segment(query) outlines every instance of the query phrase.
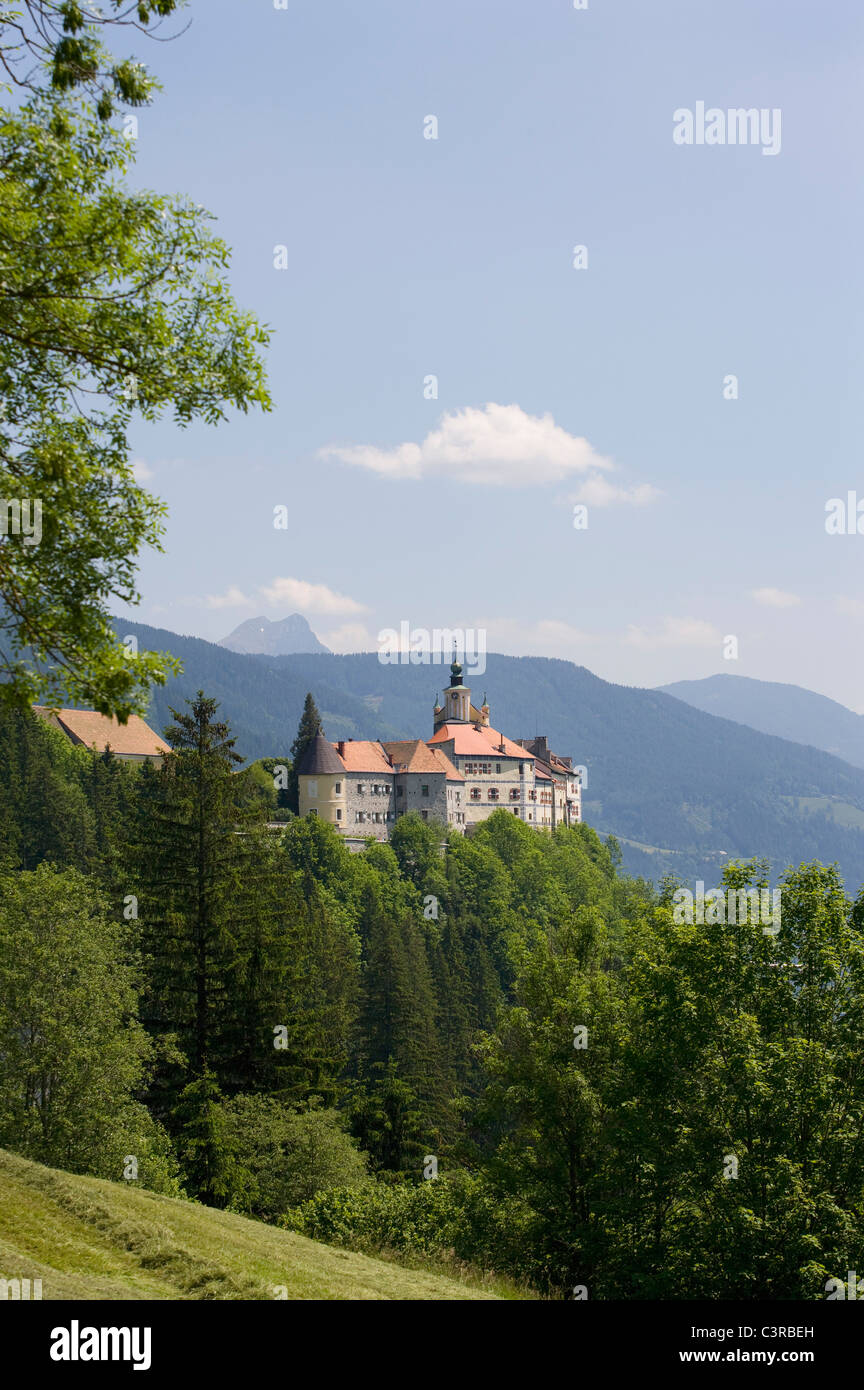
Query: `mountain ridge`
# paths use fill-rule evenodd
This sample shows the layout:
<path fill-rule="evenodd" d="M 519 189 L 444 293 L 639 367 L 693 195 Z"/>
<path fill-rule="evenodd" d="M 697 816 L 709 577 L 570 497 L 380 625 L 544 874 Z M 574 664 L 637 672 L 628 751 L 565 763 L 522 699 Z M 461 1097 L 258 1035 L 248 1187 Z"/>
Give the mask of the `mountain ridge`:
<path fill-rule="evenodd" d="M 707 713 L 733 720 L 761 732 L 776 734 L 791 741 L 814 747 L 839 757 L 857 767 L 864 768 L 864 717 L 838 702 L 796 684 L 764 681 L 723 672 L 700 680 L 676 682 L 656 688 Z"/>
<path fill-rule="evenodd" d="M 654 878 L 673 871 L 687 880 L 717 878 L 723 863 L 732 858 L 769 857 L 775 874 L 802 860 L 838 861 L 853 891 L 864 881 L 864 771 L 833 755 L 704 712 L 663 691 L 615 685 L 570 662 L 549 657 L 515 657 L 490 654 L 482 677 L 465 681 L 488 691 L 493 725 L 515 738 L 546 734 L 553 749 L 585 767 L 584 819 L 602 834 L 620 837 L 627 869 Z M 244 757 L 285 756 L 295 735 L 306 691 L 313 691 L 329 738 L 431 737 L 434 697 L 448 678 L 446 666 L 381 665 L 375 653 L 271 656 L 235 654 L 206 641 L 126 622 L 122 633 L 135 632 L 141 646 L 173 651 L 185 664 L 184 674 L 152 693 L 150 722 L 158 728 L 169 721 L 168 708 L 201 689 L 220 700 Z"/>

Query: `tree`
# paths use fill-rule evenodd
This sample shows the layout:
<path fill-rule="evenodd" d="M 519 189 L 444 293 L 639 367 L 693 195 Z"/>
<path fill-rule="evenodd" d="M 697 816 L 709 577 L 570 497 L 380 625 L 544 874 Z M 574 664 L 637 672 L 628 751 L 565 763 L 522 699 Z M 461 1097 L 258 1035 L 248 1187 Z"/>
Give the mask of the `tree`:
<path fill-rule="evenodd" d="M 263 807 L 234 767 L 240 761 L 228 725 L 216 719 L 217 703 L 199 691 L 187 714 L 173 711 L 176 722 L 164 732 L 173 750 L 159 769 L 147 769 L 142 780 L 138 849 L 142 941 L 148 960 L 145 1021 L 154 1034 L 175 1040 L 185 1060 L 163 1072 L 160 1104 L 169 1110 L 180 1085 L 211 1072 L 218 1084 L 230 1083 L 243 1040 L 242 976 L 251 950 L 263 949 L 256 935 L 268 919 L 269 876 L 262 870 L 262 843 L 255 831 L 262 825 Z"/>
<path fill-rule="evenodd" d="M 540 1219 L 535 1268 L 556 1288 L 584 1284 L 595 1297 L 603 1257 L 605 1178 L 609 1156 L 610 1091 L 615 1075 L 620 1006 L 614 981 L 599 968 L 602 960 L 591 927 L 572 922 L 533 950 L 517 983 L 515 1003 L 501 1010 L 496 1031 L 481 1039 L 480 1052 L 489 1080 L 477 1111 L 481 1127 L 498 1141 L 484 1162 L 498 1190 L 522 1199 Z"/>
<path fill-rule="evenodd" d="M 0 63 L 14 86 L 33 92 L 48 84 L 56 92 L 83 91 L 96 100 L 100 118 L 109 119 L 117 100 L 134 106 L 146 103 L 155 85 L 140 63 L 127 59 L 115 61 L 105 48 L 101 39 L 107 30 L 130 28 L 143 34 L 182 7 L 186 0 L 108 0 L 114 13 L 108 16 L 82 0 L 20 0 L 14 9 L 5 3 L 0 13 Z"/>
<path fill-rule="evenodd" d="M 387 889 L 388 885 L 372 881 L 362 891 L 359 929 L 364 949 L 364 968 L 358 1056 L 361 1103 L 354 1103 L 355 1133 L 362 1134 L 365 1144 L 372 1144 L 371 1135 L 377 1127 L 379 1138 L 370 1150 L 379 1166 L 400 1169 L 416 1161 L 420 1139 L 414 1118 L 421 1124 L 426 1143 L 431 1143 L 442 1121 L 446 1092 L 437 1028 L 435 991 L 420 927 Z"/>
<path fill-rule="evenodd" d="M 31 870 L 46 861 L 88 872 L 95 870 L 101 861 L 95 825 L 84 784 L 91 755 L 82 749 L 72 748 L 64 734 L 48 726 L 30 710 L 4 709 L 0 711 L 0 861 L 5 860 L 12 866 Z"/>
<path fill-rule="evenodd" d="M 305 697 L 304 706 L 297 733 L 291 748 L 291 766 L 288 772 L 285 803 L 295 814 L 299 814 L 299 783 L 297 769 L 300 761 L 306 750 L 318 735 L 324 733 L 320 714 L 310 691 Z"/>
<path fill-rule="evenodd" d="M 188 1194 L 205 1204 L 219 1208 L 226 1208 L 241 1189 L 243 1180 L 239 1165 L 239 1157 L 229 1126 L 218 1085 L 212 1073 L 206 1068 L 181 1091 L 173 1116 L 177 1131 L 177 1149 Z"/>
<path fill-rule="evenodd" d="M 151 1056 L 150 1043 L 136 1016 L 139 980 L 125 923 L 109 915 L 106 901 L 78 871 L 45 866 L 0 877 L 0 1144 L 46 1164 L 121 1180 L 129 1155 L 137 1160 L 137 1181 L 166 1192 L 177 1192 L 168 1138 L 135 1097 L 147 1079 Z"/>
<path fill-rule="evenodd" d="M 238 1095 L 224 1105 L 229 1141 L 238 1155 L 244 1189 L 234 1200 L 235 1209 L 272 1223 L 288 1210 L 312 1198 L 318 1192 L 359 1186 L 367 1180 L 367 1160 L 347 1133 L 337 1111 L 317 1107 L 296 1112 L 273 1098 L 256 1095 Z"/>
<path fill-rule="evenodd" d="M 159 547 L 165 507 L 135 481 L 129 455 L 129 430 L 136 416 L 152 422 L 170 409 L 181 427 L 198 418 L 215 425 L 229 408 L 270 407 L 258 351 L 269 337 L 253 316 L 236 308 L 226 280 L 229 251 L 210 231 L 208 214 L 190 199 L 129 191 L 123 181 L 133 159 L 134 142 L 71 100 L 37 95 L 20 108 L 0 115 L 0 500 L 0 669 L 3 694 L 26 704 L 41 698 L 84 704 L 122 719 L 143 708 L 148 687 L 177 668 L 170 658 L 124 646 L 111 624 L 109 602 L 136 603 L 135 564 L 141 546 Z"/>
<path fill-rule="evenodd" d="M 642 1221 L 631 1220 L 629 1253 L 620 1259 L 616 1296 L 629 1296 L 626 1281 L 634 1280 L 655 1296 L 790 1299 L 824 1298 L 826 1279 L 859 1267 L 863 1250 L 861 1157 L 864 1139 L 864 942 L 835 869 L 806 863 L 782 879 L 781 919 L 766 932 L 762 921 L 724 911 L 721 920 L 676 924 L 669 911 L 659 912 L 639 935 L 627 984 L 634 1013 L 628 1065 L 632 1081 L 616 1112 L 628 1118 L 622 1136 L 631 1155 L 619 1169 L 642 1211 Z M 759 888 L 764 868 L 755 863 L 731 865 L 723 877 L 726 892 Z"/>

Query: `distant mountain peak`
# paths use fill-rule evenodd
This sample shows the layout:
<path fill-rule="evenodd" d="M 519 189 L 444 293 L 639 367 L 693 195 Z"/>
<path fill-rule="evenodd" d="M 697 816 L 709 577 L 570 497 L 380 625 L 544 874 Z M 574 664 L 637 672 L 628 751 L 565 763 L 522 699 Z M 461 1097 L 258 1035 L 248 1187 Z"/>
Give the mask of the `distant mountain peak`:
<path fill-rule="evenodd" d="M 287 655 L 317 653 L 328 653 L 329 649 L 319 640 L 303 616 L 296 613 L 279 620 L 271 620 L 263 616 L 247 619 L 217 644 L 232 651 L 244 654 Z"/>
<path fill-rule="evenodd" d="M 662 691 L 704 712 L 745 725 L 759 732 L 771 734 L 830 753 L 860 768 L 864 768 L 864 717 L 828 697 L 793 684 L 765 681 L 731 673 L 718 673 L 702 679 L 680 681 L 657 688 Z"/>

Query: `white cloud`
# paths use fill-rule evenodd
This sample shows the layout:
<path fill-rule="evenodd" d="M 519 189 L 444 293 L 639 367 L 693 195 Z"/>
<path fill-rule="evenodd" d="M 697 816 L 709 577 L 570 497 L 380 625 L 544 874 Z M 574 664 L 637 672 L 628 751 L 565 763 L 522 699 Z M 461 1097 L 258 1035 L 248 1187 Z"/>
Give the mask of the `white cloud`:
<path fill-rule="evenodd" d="M 350 653 L 377 650 L 376 640 L 363 623 L 346 623 L 333 630 L 319 633 L 320 640 L 334 652 L 343 653 Z"/>
<path fill-rule="evenodd" d="M 152 479 L 154 475 L 153 470 L 144 459 L 138 458 L 132 461 L 131 467 L 132 475 L 137 483 L 142 484 Z"/>
<path fill-rule="evenodd" d="M 366 606 L 347 596 L 334 591 L 327 586 L 289 577 L 277 577 L 268 585 L 261 586 L 259 592 L 270 606 L 306 613 L 341 614 L 359 614 L 369 611 Z"/>
<path fill-rule="evenodd" d="M 365 605 L 324 585 L 288 577 L 277 577 L 268 585 L 259 586 L 249 597 L 237 585 L 230 585 L 224 593 L 187 598 L 180 602 L 215 610 L 234 608 L 260 608 L 264 606 L 290 612 L 337 615 L 346 614 L 361 614 L 369 611 Z"/>
<path fill-rule="evenodd" d="M 620 503 L 642 506 L 650 504 L 661 495 L 660 490 L 649 484 L 643 484 L 629 488 L 622 487 L 610 482 L 605 476 L 594 475 L 589 477 L 567 498 L 570 502 L 599 507 Z"/>
<path fill-rule="evenodd" d="M 785 608 L 799 605 L 801 601 L 800 597 L 792 593 L 769 587 L 752 591 L 752 596 L 760 605 L 777 608 Z"/>
<path fill-rule="evenodd" d="M 252 606 L 252 600 L 248 598 L 235 586 L 230 586 L 223 595 L 205 595 L 203 602 L 206 607 L 214 610 Z"/>
<path fill-rule="evenodd" d="M 643 648 L 671 647 L 684 646 L 707 647 L 720 646 L 723 640 L 719 630 L 707 621 L 689 618 L 666 617 L 661 627 L 653 631 L 634 625 L 629 625 L 624 640 L 627 644 Z"/>
<path fill-rule="evenodd" d="M 439 424 L 421 443 L 407 442 L 388 450 L 369 445 L 344 447 L 330 446 L 319 451 L 319 456 L 336 459 L 393 478 L 420 478 L 432 474 L 468 483 L 507 486 L 522 486 L 558 482 L 575 474 L 595 475 L 613 467 L 611 460 L 598 453 L 586 438 L 574 436 L 556 424 L 549 413 L 541 417 L 529 415 L 517 405 L 488 404 L 483 408 L 467 407 L 443 416 Z M 638 500 L 635 496 L 614 488 L 610 489 L 622 497 L 606 495 L 604 500 Z M 642 502 L 650 500 L 644 488 L 635 490 Z"/>
<path fill-rule="evenodd" d="M 420 478 L 424 464 L 422 447 L 407 441 L 391 450 L 382 450 L 374 446 L 330 447 L 319 450 L 319 456 L 323 458 L 332 457 L 337 458 L 343 462 L 368 469 L 386 476 L 397 478 Z"/>

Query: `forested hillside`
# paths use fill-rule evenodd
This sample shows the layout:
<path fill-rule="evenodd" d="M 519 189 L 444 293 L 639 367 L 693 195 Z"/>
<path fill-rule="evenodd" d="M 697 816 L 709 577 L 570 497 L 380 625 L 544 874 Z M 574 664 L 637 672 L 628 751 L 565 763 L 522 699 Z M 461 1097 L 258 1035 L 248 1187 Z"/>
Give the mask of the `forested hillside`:
<path fill-rule="evenodd" d="M 814 748 L 806 748 L 704 713 L 660 692 L 613 685 L 566 661 L 489 655 L 483 676 L 465 678 L 491 701 L 493 724 L 514 737 L 548 734 L 552 746 L 586 768 L 585 819 L 602 833 L 619 837 L 627 869 L 658 881 L 667 873 L 712 881 L 728 858 L 768 855 L 775 874 L 801 860 L 837 861 L 847 881 L 856 887 L 864 881 L 864 772 Z M 290 746 L 307 689 L 313 691 L 329 737 L 392 738 L 432 735 L 432 705 L 448 679 L 448 666 L 382 666 L 375 654 L 274 657 L 238 656 L 206 642 L 128 623 L 119 630 L 137 635 L 142 646 L 171 650 L 184 662 L 184 674 L 153 694 L 152 721 L 157 728 L 170 720 L 169 705 L 203 687 L 217 696 L 231 710 L 239 751 L 249 758 L 283 755 Z"/>
<path fill-rule="evenodd" d="M 667 693 L 705 712 L 736 721 L 755 729 L 826 751 L 858 767 L 864 767 L 864 717 L 834 700 L 799 686 L 725 674 L 712 676 L 701 680 L 681 681 L 659 688 Z"/>
<path fill-rule="evenodd" d="M 618 848 L 585 826 L 539 834 L 502 810 L 467 838 L 409 814 L 396 823 L 391 841 L 352 855 L 332 828 L 311 817 L 268 829 L 276 793 L 259 766 L 240 773 L 229 726 L 211 699 L 200 695 L 166 730 L 172 754 L 141 769 L 76 748 L 26 710 L 0 718 L 0 1147 L 46 1165 L 197 1202 L 328 1243 L 510 1282 L 548 1297 L 814 1299 L 864 1257 L 860 1152 L 864 1128 L 864 905 L 847 897 L 834 870 L 810 863 L 786 875 L 777 932 L 752 919 L 680 918 L 669 884 L 660 893 L 620 872 Z M 764 886 L 766 867 L 757 862 L 727 869 L 729 889 Z"/>

